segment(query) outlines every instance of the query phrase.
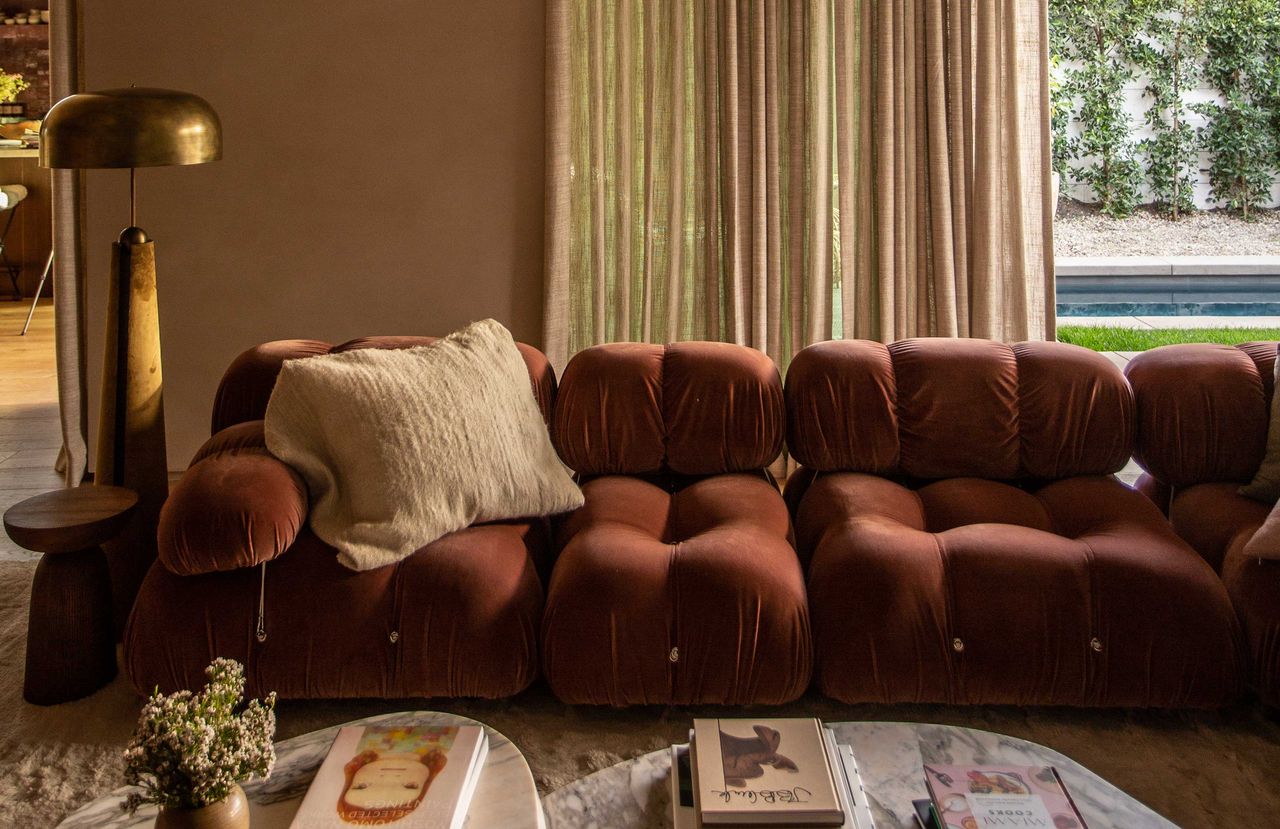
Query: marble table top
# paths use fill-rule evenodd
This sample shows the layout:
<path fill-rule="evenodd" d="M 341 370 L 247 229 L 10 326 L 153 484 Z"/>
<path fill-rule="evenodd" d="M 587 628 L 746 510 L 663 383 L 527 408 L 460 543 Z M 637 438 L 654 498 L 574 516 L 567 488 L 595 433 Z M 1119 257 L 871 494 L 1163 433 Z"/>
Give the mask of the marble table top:
<path fill-rule="evenodd" d="M 1090 829 L 1165 829 L 1178 827 L 1074 761 L 1053 750 L 1027 741 L 975 729 L 929 724 L 880 722 L 830 723 L 840 743 L 850 744 L 858 761 L 878 829 L 915 829 L 911 800 L 926 797 L 922 763 L 1050 765 L 1058 769 Z M 543 802 L 551 829 L 665 829 L 671 826 L 668 780 L 670 769 L 669 751 L 664 749 L 606 768 L 545 796 Z"/>
<path fill-rule="evenodd" d="M 482 724 L 468 718 L 436 712 L 402 712 L 362 719 L 296 737 L 277 744 L 277 763 L 271 777 L 264 781 L 251 781 L 243 786 L 250 803 L 252 829 L 287 829 L 310 783 L 339 729 L 345 725 L 364 725 L 390 723 L 423 726 L 433 725 L 454 726 Z M 484 771 L 477 783 L 466 825 L 470 829 L 547 829 L 531 772 L 522 754 L 505 736 L 484 725 L 489 739 L 489 748 Z M 120 807 L 131 787 L 123 787 L 77 810 L 58 825 L 60 829 L 131 829 L 154 826 L 156 811 L 154 807 L 141 808 L 134 817 L 126 815 Z"/>

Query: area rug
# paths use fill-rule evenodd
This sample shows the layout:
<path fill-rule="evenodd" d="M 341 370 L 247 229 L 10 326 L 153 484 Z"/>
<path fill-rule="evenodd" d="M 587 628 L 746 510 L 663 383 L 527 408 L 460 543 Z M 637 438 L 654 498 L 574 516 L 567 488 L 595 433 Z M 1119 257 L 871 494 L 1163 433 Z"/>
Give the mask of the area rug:
<path fill-rule="evenodd" d="M 1280 789 L 1273 776 L 1280 767 L 1280 723 L 1249 700 L 1218 712 L 1169 712 L 993 707 L 840 705 L 812 693 L 793 704 L 767 710 L 773 716 L 813 715 L 832 721 L 868 720 L 933 722 L 978 728 L 1034 741 L 1068 755 L 1186 829 L 1260 826 L 1280 813 Z M 27 606 L 33 563 L 0 563 L 0 826 L 48 827 L 85 802 L 120 785 L 120 751 L 133 727 L 140 701 L 123 677 L 85 700 L 44 709 L 21 701 Z M 400 710 L 426 709 L 452 712 L 485 722 L 511 738 L 527 757 L 540 792 L 547 793 L 592 772 L 683 739 L 692 717 L 726 713 L 714 707 L 649 707 L 614 709 L 563 705 L 540 684 L 510 700 L 284 701 L 279 705 L 279 737 L 285 738 L 361 717 Z"/>

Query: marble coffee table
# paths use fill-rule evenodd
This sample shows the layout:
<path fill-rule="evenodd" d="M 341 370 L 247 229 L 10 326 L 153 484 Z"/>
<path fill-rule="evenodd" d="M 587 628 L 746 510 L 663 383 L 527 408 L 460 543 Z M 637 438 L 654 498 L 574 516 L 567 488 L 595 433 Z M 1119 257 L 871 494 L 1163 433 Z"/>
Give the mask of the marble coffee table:
<path fill-rule="evenodd" d="M 277 763 L 271 777 L 264 781 L 253 781 L 243 786 L 250 803 L 251 822 L 254 829 L 287 829 L 314 775 L 342 725 L 365 725 L 389 723 L 423 726 L 483 725 L 468 718 L 436 712 L 404 712 L 362 719 L 296 737 L 277 744 Z M 489 752 L 472 801 L 467 823 L 468 829 L 545 829 L 546 825 L 531 771 L 519 750 L 504 736 L 491 728 L 484 726 L 489 738 Z M 131 829 L 154 826 L 156 811 L 154 807 L 142 809 L 132 817 L 123 813 L 120 807 L 131 788 L 123 787 L 83 807 L 59 823 L 59 829 Z"/>
<path fill-rule="evenodd" d="M 851 722 L 830 724 L 841 743 L 850 743 L 858 760 L 865 788 L 871 801 L 877 829 L 915 829 L 911 800 L 925 797 L 922 763 L 1052 765 L 1060 771 L 1090 829 L 1178 829 L 1175 825 L 1066 756 L 1035 743 L 975 729 L 914 723 Z M 668 780 L 670 751 L 663 749 L 595 773 L 545 796 L 543 802 L 551 829 L 664 829 L 671 826 Z"/>

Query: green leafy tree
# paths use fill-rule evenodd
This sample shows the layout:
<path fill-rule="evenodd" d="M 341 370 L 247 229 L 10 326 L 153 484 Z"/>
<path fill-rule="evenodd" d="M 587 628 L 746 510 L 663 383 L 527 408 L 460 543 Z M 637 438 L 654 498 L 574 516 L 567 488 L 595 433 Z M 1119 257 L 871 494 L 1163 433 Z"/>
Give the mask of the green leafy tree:
<path fill-rule="evenodd" d="M 1064 191 L 1071 173 L 1071 166 L 1076 157 L 1075 142 L 1070 139 L 1068 130 L 1073 114 L 1073 102 L 1060 79 L 1062 72 L 1059 58 L 1055 56 L 1051 58 L 1050 91 L 1050 105 L 1052 145 L 1051 147 L 1052 169 Z"/>
<path fill-rule="evenodd" d="M 1147 175 L 1155 202 L 1160 209 L 1176 221 L 1182 213 L 1194 210 L 1194 185 L 1198 175 L 1199 136 L 1188 120 L 1192 112 L 1185 95 L 1200 80 L 1207 49 L 1203 15 L 1205 0 L 1158 0 L 1151 6 L 1146 29 L 1147 38 L 1138 44 L 1134 54 L 1137 64 L 1145 70 L 1148 80 L 1145 92 L 1152 102 L 1144 116 L 1153 136 L 1140 143 L 1147 157 Z"/>
<path fill-rule="evenodd" d="M 1200 136 L 1211 154 L 1210 185 L 1213 200 L 1249 218 L 1252 210 L 1267 199 L 1280 161 L 1280 137 L 1278 133 L 1277 92 L 1280 87 L 1280 60 L 1274 52 L 1280 35 L 1280 4 L 1275 0 L 1206 0 L 1204 33 L 1208 52 L 1204 67 L 1205 76 L 1220 93 L 1223 102 L 1197 104 L 1192 108 L 1209 119 Z"/>

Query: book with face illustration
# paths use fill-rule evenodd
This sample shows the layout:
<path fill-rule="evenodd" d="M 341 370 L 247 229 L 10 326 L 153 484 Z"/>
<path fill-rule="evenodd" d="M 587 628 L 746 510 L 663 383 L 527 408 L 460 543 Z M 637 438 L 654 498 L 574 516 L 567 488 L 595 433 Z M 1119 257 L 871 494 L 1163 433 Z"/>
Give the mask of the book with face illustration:
<path fill-rule="evenodd" d="M 704 825 L 730 825 L 841 826 L 846 818 L 836 791 L 836 783 L 820 721 L 810 718 L 694 719 L 693 748 L 699 817 Z"/>
<path fill-rule="evenodd" d="M 482 728 L 475 726 L 350 726 L 341 729 L 311 785 L 291 825 L 292 829 L 346 829 L 364 826 L 390 826 L 408 829 L 454 829 L 463 825 L 469 803 L 487 753 L 487 739 Z"/>

